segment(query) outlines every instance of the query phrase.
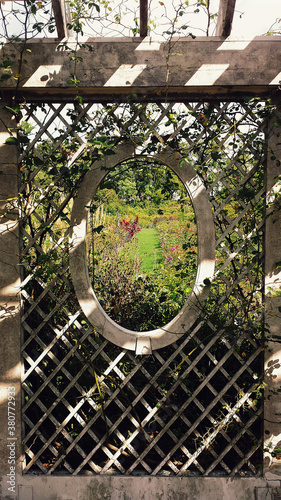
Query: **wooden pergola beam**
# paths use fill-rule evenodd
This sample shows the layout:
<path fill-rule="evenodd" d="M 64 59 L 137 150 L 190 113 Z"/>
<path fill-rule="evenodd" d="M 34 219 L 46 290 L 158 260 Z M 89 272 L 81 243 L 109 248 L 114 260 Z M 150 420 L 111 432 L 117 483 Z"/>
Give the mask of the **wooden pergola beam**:
<path fill-rule="evenodd" d="M 140 0 L 140 36 L 142 37 L 146 37 L 148 33 L 148 0 Z"/>
<path fill-rule="evenodd" d="M 69 6 L 65 4 L 64 0 L 52 0 L 52 4 L 55 20 L 57 31 L 58 37 L 60 40 L 71 35 L 70 31 L 67 27 L 67 24 L 71 22 L 71 19 L 69 11 Z"/>
<path fill-rule="evenodd" d="M 86 47 L 79 48 L 77 54 L 81 59 L 77 71 L 77 77 L 80 81 L 79 94 L 92 101 L 110 100 L 114 95 L 116 99 L 126 99 L 127 95 L 137 94 L 142 99 L 165 100 L 168 94 L 172 100 L 184 100 L 209 99 L 228 100 L 247 97 L 280 98 L 281 62 L 279 52 L 281 37 L 257 37 L 253 40 L 223 40 L 219 37 L 198 37 L 194 40 L 189 38 L 176 39 L 173 43 L 173 51 L 169 60 L 169 73 L 167 74 L 167 55 L 165 43 L 155 42 L 151 46 L 151 40 L 140 38 L 100 38 L 89 40 Z M 69 82 L 69 76 L 73 71 L 73 62 L 69 56 L 72 47 L 76 47 L 75 42 L 69 42 L 67 50 L 57 50 L 58 44 L 57 39 L 51 40 L 35 39 L 27 43 L 28 51 L 25 56 L 27 62 L 22 68 L 20 80 L 12 78 L 4 79 L 1 84 L 1 93 L 7 97 L 12 96 L 17 88 L 17 96 L 22 95 L 25 100 L 68 100 L 77 95 L 77 87 Z M 9 57 L 16 55 L 17 47 L 15 43 L 5 46 L 5 54 L 9 53 Z M 5 73 L 5 69 L 0 68 L 0 76 Z"/>
<path fill-rule="evenodd" d="M 236 0 L 220 0 L 219 10 L 216 31 L 216 36 L 225 37 L 225 38 L 229 36 L 231 32 Z"/>
<path fill-rule="evenodd" d="M 230 36 L 236 1 L 237 0 L 220 0 L 217 26 L 216 31 L 216 36 L 226 37 Z M 70 16 L 65 4 L 64 0 L 52 0 L 52 4 L 54 13 L 58 36 L 60 40 L 70 35 L 69 31 L 66 24 L 71 22 Z M 146 37 L 148 33 L 148 0 L 140 0 L 140 37 Z"/>

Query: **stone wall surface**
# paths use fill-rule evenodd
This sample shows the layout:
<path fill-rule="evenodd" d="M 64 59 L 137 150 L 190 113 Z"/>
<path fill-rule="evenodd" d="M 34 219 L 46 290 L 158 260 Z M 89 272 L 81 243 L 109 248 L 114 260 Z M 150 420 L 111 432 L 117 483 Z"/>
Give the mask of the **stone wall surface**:
<path fill-rule="evenodd" d="M 153 477 L 98 477 L 93 479 L 88 477 L 48 477 L 26 476 L 18 479 L 18 493 L 17 500 L 146 500 L 247 500 L 278 500 L 271 494 L 277 494 L 281 489 L 277 486 L 279 482 L 274 482 L 275 486 L 270 486 L 261 478 L 250 478 L 238 479 L 181 477 L 177 478 Z M 5 494 L 2 500 L 10 500 L 15 498 Z"/>
<path fill-rule="evenodd" d="M 5 476 L 4 487 L 10 486 L 6 482 L 10 479 L 14 491 L 15 485 L 15 473 L 20 470 L 21 438 L 21 402 L 20 379 L 21 375 L 20 352 L 20 282 L 19 249 L 18 207 L 17 208 L 18 186 L 17 157 L 17 147 L 5 145 L 5 141 L 14 132 L 15 122 L 10 119 L 11 114 L 1 109 L 0 132 L 0 239 L 0 320 L 1 324 L 0 361 L 0 420 L 1 424 L 0 443 L 0 474 Z"/>

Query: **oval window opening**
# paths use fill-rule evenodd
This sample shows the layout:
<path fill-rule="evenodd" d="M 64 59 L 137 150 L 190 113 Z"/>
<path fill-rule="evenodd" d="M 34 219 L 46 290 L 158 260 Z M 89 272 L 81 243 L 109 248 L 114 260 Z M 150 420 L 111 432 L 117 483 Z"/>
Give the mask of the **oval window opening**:
<path fill-rule="evenodd" d="M 208 195 L 200 178 L 190 163 L 169 147 L 151 157 L 138 156 L 134 144 L 130 142 L 118 145 L 115 154 L 93 164 L 82 180 L 73 202 L 69 245 L 70 249 L 69 254 L 70 271 L 76 295 L 82 310 L 97 332 L 113 343 L 125 349 L 133 350 L 138 354 L 149 354 L 155 350 L 167 346 L 188 332 L 201 313 L 204 302 L 208 296 L 210 280 L 214 273 L 215 261 L 215 233 L 212 210 Z M 133 318 L 133 330 L 118 323 L 109 316 L 111 306 L 107 307 L 105 299 L 100 294 L 100 300 L 104 302 L 104 309 L 97 297 L 98 292 L 96 269 L 91 263 L 102 267 L 102 258 L 99 262 L 99 255 L 95 255 L 96 242 L 95 237 L 104 231 L 102 220 L 86 222 L 96 217 L 97 208 L 103 206 L 100 200 L 94 199 L 101 184 L 105 180 L 106 172 L 112 172 L 115 167 L 125 165 L 127 170 L 136 169 L 138 163 L 141 168 L 145 163 L 150 166 L 155 165 L 165 178 L 167 172 L 172 173 L 163 166 L 168 166 L 182 182 L 191 200 L 196 219 L 198 247 L 197 264 L 197 271 L 192 291 L 188 296 L 187 292 L 192 283 L 194 275 L 189 275 L 188 266 L 195 267 L 190 258 L 185 258 L 185 265 L 181 268 L 175 269 L 175 278 L 180 278 L 181 287 L 183 278 L 187 299 L 177 315 L 174 310 L 171 314 L 172 319 L 163 325 L 167 321 L 163 315 L 154 322 L 147 308 L 145 318 L 146 324 L 142 324 L 143 330 L 137 330 L 136 315 L 142 306 L 139 298 L 131 302 L 136 309 L 136 314 L 130 313 Z M 128 226 L 134 236 L 142 231 L 135 230 L 141 222 L 140 217 L 136 221 L 136 214 L 129 220 L 124 219 L 123 228 L 119 228 L 122 220 L 117 214 L 117 229 L 124 232 L 122 237 L 126 239 Z M 195 245 L 187 243 L 187 247 L 177 248 L 178 243 L 169 241 L 170 247 L 164 257 L 167 261 L 173 262 L 177 251 L 194 251 Z M 159 270 L 155 279 L 147 290 L 148 299 L 159 303 L 158 306 L 169 303 L 166 299 L 169 289 L 160 295 L 154 295 L 155 282 L 158 277 Z M 142 286 L 149 273 L 144 269 L 138 269 L 135 280 Z M 124 252 L 132 241 L 128 240 L 122 244 L 118 259 L 124 265 Z M 115 314 L 120 314 L 121 322 L 124 315 L 124 308 L 115 309 Z M 176 296 L 174 291 L 171 295 L 170 303 L 174 304 Z M 110 286 L 109 295 L 115 294 L 115 286 Z M 158 210 L 163 210 L 161 196 Z M 126 206 L 133 207 L 132 198 Z M 158 237 L 160 249 L 163 241 Z M 156 180 L 152 190 L 156 190 Z M 158 212 L 157 217 L 165 215 Z M 190 236 L 193 231 L 186 231 Z M 162 326 L 155 328 L 156 323 Z M 105 273 L 109 274 L 105 265 Z"/>
<path fill-rule="evenodd" d="M 121 163 L 109 172 L 99 187 L 91 205 L 88 221 L 86 241 L 90 281 L 94 291 L 103 309 L 113 321 L 125 328 L 134 331 L 145 332 L 160 328 L 167 324 L 179 313 L 192 291 L 197 271 L 197 230 L 194 211 L 188 194 L 182 182 L 170 168 L 163 164 L 147 158 L 135 158 Z"/>

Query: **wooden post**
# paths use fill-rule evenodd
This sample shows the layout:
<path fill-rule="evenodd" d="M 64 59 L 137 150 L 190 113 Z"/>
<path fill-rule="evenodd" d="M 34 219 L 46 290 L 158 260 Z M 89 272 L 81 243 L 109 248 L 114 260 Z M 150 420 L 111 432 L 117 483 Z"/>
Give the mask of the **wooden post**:
<path fill-rule="evenodd" d="M 52 4 L 55 20 L 57 31 L 58 37 L 60 40 L 67 37 L 73 36 L 72 30 L 68 29 L 67 24 L 71 23 L 71 19 L 69 5 L 65 4 L 64 0 L 52 0 Z"/>
<path fill-rule="evenodd" d="M 148 0 L 140 0 L 140 36 L 142 37 L 146 37 L 148 33 Z"/>
<path fill-rule="evenodd" d="M 236 0 L 220 0 L 219 10 L 216 31 L 216 36 L 227 37 L 229 36 L 231 32 Z"/>

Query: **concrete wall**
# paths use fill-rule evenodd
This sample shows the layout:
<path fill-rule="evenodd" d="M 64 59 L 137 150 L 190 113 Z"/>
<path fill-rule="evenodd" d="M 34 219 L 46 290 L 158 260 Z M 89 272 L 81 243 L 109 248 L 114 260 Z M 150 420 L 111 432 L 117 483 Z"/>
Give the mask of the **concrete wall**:
<path fill-rule="evenodd" d="M 21 439 L 21 412 L 20 381 L 21 375 L 20 352 L 20 279 L 19 254 L 18 203 L 18 186 L 17 147 L 5 145 L 5 140 L 13 133 L 16 125 L 14 121 L 10 119 L 11 114 L 1 109 L 0 122 L 0 237 L 0 316 L 1 326 L 0 331 L 1 335 L 0 352 L 0 416 L 1 427 L 0 440 L 0 467 L 1 475 L 5 477 L 4 483 L 7 487 L 7 481 L 10 477 L 14 480 L 14 473 L 20 471 Z"/>
<path fill-rule="evenodd" d="M 0 498 L 4 500 L 12 499 L 23 500 L 102 500 L 130 500 L 136 498 L 140 500 L 160 499 L 175 500 L 223 500 L 277 500 L 281 498 L 281 459 L 272 457 L 271 451 L 265 453 L 265 472 L 263 477 L 229 479 L 225 478 L 171 477 L 125 477 L 121 476 L 77 477 L 21 475 L 21 453 L 20 370 L 20 320 L 19 315 L 20 303 L 19 238 L 17 222 L 17 209 L 18 175 L 16 165 L 17 155 L 15 146 L 5 146 L 5 139 L 10 136 L 7 126 L 13 131 L 15 125 L 6 111 L 1 110 L 0 121 L 0 188 L 1 200 L 0 276 L 1 322 L 0 369 L 0 419 L 2 431 L 0 437 Z M 281 409 L 280 396 L 276 391 L 281 385 L 280 321 L 281 299 L 277 293 L 280 289 L 281 277 L 279 267 L 281 260 L 281 217 L 278 209 L 271 218 L 266 219 L 265 248 L 266 253 L 265 268 L 267 292 L 266 311 L 270 335 L 266 357 L 265 373 L 267 384 L 265 403 L 265 440 L 269 451 L 281 445 Z M 279 173 L 280 129 L 273 120 L 268 129 L 269 145 L 267 171 L 267 190 L 278 192 L 279 188 L 276 183 Z M 48 82 L 38 87 L 40 92 L 47 87 L 51 88 L 55 78 L 41 79 L 45 75 L 40 73 L 41 82 Z M 15 421 L 9 416 L 12 423 L 9 427 L 8 407 L 12 408 L 14 401 L 16 409 Z M 35 57 L 33 72 L 30 76 L 26 75 L 26 82 L 40 65 Z M 281 68 L 277 65 L 274 69 L 274 79 Z M 102 81 L 104 86 L 110 77 L 109 73 Z M 269 82 L 267 77 L 264 83 L 268 87 Z M 151 52 L 147 52 L 146 57 L 150 57 Z M 144 59 L 145 53 L 139 57 Z M 124 62 L 129 60 L 125 57 Z"/>
<path fill-rule="evenodd" d="M 270 500 L 275 498 L 269 495 L 277 488 L 268 488 L 264 480 L 252 478 L 244 479 L 200 478 L 191 477 L 187 478 L 143 477 L 99 477 L 95 478 L 85 477 L 45 477 L 27 476 L 18 480 L 18 495 L 17 500 Z M 10 500 L 10 496 L 2 496 L 3 500 Z"/>
<path fill-rule="evenodd" d="M 265 472 L 281 477 L 281 462 L 278 452 L 273 452 L 281 447 L 281 399 L 279 390 L 281 386 L 281 283 L 281 223 L 280 200 L 280 177 L 281 135 L 279 126 L 275 126 L 280 117 L 279 112 L 272 119 L 268 126 L 268 153 L 266 178 L 267 192 L 268 217 L 265 226 L 265 288 L 266 292 L 265 313 L 265 325 L 268 330 L 266 334 L 268 338 L 267 347 L 265 354 L 265 378 L 266 386 L 265 391 L 264 416 L 265 450 Z"/>

